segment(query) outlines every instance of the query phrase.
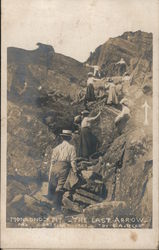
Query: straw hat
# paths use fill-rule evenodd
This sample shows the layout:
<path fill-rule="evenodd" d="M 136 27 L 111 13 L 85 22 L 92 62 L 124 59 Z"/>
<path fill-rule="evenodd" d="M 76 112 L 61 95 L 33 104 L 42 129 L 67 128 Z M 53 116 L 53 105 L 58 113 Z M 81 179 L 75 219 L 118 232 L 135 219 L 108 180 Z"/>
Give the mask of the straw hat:
<path fill-rule="evenodd" d="M 87 110 L 85 110 L 81 112 L 82 116 L 84 114 L 88 114 L 91 113 Z"/>
<path fill-rule="evenodd" d="M 93 76 L 93 72 L 88 72 L 88 76 Z"/>
<path fill-rule="evenodd" d="M 70 136 L 68 137 L 72 136 L 72 131 L 70 130 L 62 130 L 62 133 L 59 135 L 64 136 Z"/>

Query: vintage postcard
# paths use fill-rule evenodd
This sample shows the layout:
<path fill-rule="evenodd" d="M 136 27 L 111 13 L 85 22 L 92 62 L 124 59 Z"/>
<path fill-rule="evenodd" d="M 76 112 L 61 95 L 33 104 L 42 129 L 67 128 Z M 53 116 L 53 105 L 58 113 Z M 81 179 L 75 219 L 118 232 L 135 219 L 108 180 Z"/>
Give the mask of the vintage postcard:
<path fill-rule="evenodd" d="M 158 59 L 158 40 L 159 2 L 154 0 L 28 0 L 2 0 L 2 126 L 1 195 L 2 199 L 1 214 L 1 248 L 17 248 L 118 249 L 157 249 L 158 245 L 158 99 L 158 72 L 159 68 Z"/>

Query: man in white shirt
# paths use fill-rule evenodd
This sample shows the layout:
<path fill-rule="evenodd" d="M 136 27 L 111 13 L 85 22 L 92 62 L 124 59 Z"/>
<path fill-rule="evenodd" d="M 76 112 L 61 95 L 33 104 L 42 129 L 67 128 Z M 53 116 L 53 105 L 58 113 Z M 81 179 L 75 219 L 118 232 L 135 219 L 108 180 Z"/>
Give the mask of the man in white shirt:
<path fill-rule="evenodd" d="M 72 132 L 69 130 L 63 130 L 61 135 L 63 139 L 63 142 L 53 149 L 53 150 L 51 158 L 51 164 L 49 174 L 49 184 L 48 193 L 49 197 L 53 196 L 54 198 L 55 205 L 56 209 L 60 210 L 62 197 L 64 190 L 64 185 L 65 183 L 71 167 L 74 173 L 76 177 L 77 176 L 76 155 L 76 151 L 74 146 L 69 143 L 72 137 Z"/>

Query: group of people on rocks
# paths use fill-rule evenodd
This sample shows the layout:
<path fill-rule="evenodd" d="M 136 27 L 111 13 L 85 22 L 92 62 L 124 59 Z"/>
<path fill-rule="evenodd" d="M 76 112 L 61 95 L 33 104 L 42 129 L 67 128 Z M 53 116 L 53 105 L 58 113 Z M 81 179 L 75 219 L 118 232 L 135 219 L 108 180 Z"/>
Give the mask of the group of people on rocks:
<path fill-rule="evenodd" d="M 87 109 L 87 105 L 89 102 L 93 102 L 97 100 L 105 98 L 107 99 L 106 102 L 107 105 L 118 105 L 119 103 L 119 96 L 122 95 L 122 85 L 120 81 L 118 84 L 115 84 L 112 78 L 110 76 L 107 80 L 105 77 L 101 78 L 95 78 L 93 74 L 93 72 L 89 72 L 88 75 L 87 85 L 86 87 L 82 87 L 77 95 L 77 99 L 72 102 L 72 105 L 75 104 L 79 103 L 83 101 L 84 101 L 85 108 Z M 95 89 L 94 85 L 98 86 Z"/>
<path fill-rule="evenodd" d="M 77 155 L 77 151 L 74 145 L 72 145 L 71 141 L 73 133 L 69 130 L 62 130 L 61 136 L 63 140 L 61 144 L 54 148 L 52 153 L 51 160 L 51 164 L 49 174 L 48 197 L 54 200 L 54 205 L 57 210 L 60 210 L 61 206 L 62 198 L 63 194 L 65 191 L 65 186 L 64 186 L 70 170 L 73 172 L 75 178 L 78 178 L 76 161 Z M 82 111 L 80 116 L 75 117 L 74 122 L 79 128 L 80 133 L 79 140 L 80 140 L 79 144 L 79 156 L 87 160 L 88 160 L 91 155 L 97 151 L 97 140 L 96 136 L 92 133 L 91 126 L 92 122 L 96 120 L 101 114 L 101 110 L 97 115 L 93 117 L 90 116 L 90 112 L 86 109 L 86 110 Z M 88 75 L 86 95 L 85 96 L 84 101 L 87 102 L 95 101 L 96 99 L 94 92 L 94 88 L 93 84 L 95 79 L 90 72 Z M 120 102 L 122 109 L 119 115 L 115 119 L 115 124 L 118 125 L 123 118 L 129 119 L 130 115 L 130 111 L 128 101 L 125 97 Z M 108 99 L 107 100 L 107 104 L 118 104 L 118 99 L 115 90 L 115 85 L 111 79 L 105 84 L 105 89 L 109 89 Z"/>

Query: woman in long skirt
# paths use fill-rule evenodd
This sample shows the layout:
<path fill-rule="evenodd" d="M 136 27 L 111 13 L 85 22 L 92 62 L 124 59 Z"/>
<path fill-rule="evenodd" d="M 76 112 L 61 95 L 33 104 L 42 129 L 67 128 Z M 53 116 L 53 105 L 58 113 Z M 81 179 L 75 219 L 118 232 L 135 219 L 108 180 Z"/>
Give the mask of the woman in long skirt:
<path fill-rule="evenodd" d="M 113 104 L 118 104 L 118 98 L 116 92 L 116 87 L 114 83 L 113 84 L 113 80 L 110 79 L 108 83 L 106 85 L 105 83 L 105 88 L 108 89 L 109 89 L 108 97 L 107 102 L 107 104 L 110 104 L 108 105 Z"/>
<path fill-rule="evenodd" d="M 96 152 L 97 140 L 97 139 L 93 133 L 92 134 L 91 127 L 91 122 L 95 120 L 100 116 L 101 112 L 98 113 L 97 116 L 93 117 L 88 117 L 89 113 L 90 112 L 86 110 L 82 112 L 82 121 L 81 126 L 80 143 L 80 156 L 84 158 L 89 158 L 89 156 Z"/>

